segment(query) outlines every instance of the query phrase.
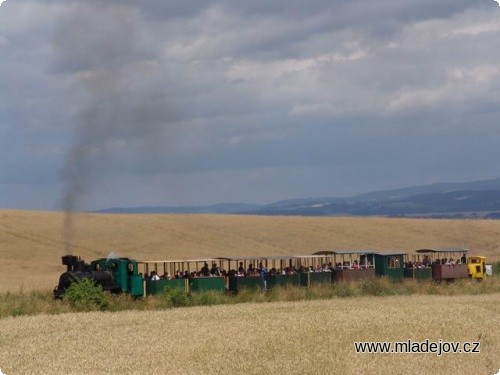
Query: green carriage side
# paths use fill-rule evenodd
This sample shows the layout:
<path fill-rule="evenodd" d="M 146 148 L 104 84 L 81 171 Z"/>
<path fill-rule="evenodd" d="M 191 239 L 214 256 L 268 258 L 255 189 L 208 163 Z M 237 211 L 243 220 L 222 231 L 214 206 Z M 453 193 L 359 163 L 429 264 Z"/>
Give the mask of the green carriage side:
<path fill-rule="evenodd" d="M 387 277 L 394 281 L 402 281 L 404 274 L 404 259 L 405 253 L 399 252 L 390 252 L 386 253 L 375 253 L 375 271 L 377 276 L 383 277 Z"/>

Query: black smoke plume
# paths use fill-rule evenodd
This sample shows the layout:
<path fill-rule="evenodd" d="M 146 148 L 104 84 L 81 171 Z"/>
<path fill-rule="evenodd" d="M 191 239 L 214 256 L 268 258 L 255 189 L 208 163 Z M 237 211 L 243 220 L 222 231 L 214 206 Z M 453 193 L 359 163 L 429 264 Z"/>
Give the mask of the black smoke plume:
<path fill-rule="evenodd" d="M 165 130 L 173 118 L 161 79 L 164 74 L 162 65 L 154 48 L 149 45 L 147 35 L 148 24 L 139 8 L 116 1 L 91 1 L 69 4 L 63 11 L 54 35 L 54 67 L 57 72 L 66 76 L 68 85 L 68 102 L 60 104 L 74 107 L 73 142 L 61 171 L 62 197 L 61 204 L 65 214 L 63 233 L 67 253 L 71 253 L 75 231 L 74 212 L 78 211 L 91 190 L 95 191 L 110 165 L 119 165 L 120 157 L 133 151 L 153 153 L 161 143 Z"/>

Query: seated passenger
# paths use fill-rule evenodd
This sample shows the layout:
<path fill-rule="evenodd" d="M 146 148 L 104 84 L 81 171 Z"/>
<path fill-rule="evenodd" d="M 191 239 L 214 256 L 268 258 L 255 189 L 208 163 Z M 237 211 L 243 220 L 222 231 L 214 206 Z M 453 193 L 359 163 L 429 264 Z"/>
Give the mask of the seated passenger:
<path fill-rule="evenodd" d="M 151 273 L 151 277 L 149 278 L 153 281 L 157 281 L 160 280 L 160 277 L 158 276 L 156 271 L 152 271 Z"/>
<path fill-rule="evenodd" d="M 216 276 L 220 276 L 221 274 L 221 270 L 219 266 L 215 263 L 213 263 L 211 270 L 211 274 Z"/>
<path fill-rule="evenodd" d="M 220 267 L 215 264 L 216 263 L 213 263 L 211 271 L 212 276 L 221 276 L 221 271 Z"/>
<path fill-rule="evenodd" d="M 425 255 L 423 260 L 422 263 L 426 266 L 430 266 L 432 262 L 431 261 L 428 255 Z"/>
<path fill-rule="evenodd" d="M 204 266 L 200 270 L 203 276 L 208 277 L 210 273 L 209 270 L 209 268 L 207 262 L 204 262 Z"/>
<path fill-rule="evenodd" d="M 245 273 L 245 268 L 244 270 L 243 262 L 240 262 L 239 264 L 238 273 L 243 274 Z"/>

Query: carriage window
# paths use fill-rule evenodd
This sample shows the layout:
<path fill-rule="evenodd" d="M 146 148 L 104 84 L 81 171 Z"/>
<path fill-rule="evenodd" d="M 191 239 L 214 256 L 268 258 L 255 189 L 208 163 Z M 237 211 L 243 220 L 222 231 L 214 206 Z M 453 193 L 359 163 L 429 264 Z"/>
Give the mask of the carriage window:
<path fill-rule="evenodd" d="M 392 256 L 387 258 L 388 262 L 388 268 L 400 268 L 400 257 L 398 256 Z"/>

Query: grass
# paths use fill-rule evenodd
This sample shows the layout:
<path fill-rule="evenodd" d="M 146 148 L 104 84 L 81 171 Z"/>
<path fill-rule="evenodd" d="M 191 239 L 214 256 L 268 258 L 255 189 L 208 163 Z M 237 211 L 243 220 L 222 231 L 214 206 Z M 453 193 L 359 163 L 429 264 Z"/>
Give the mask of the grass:
<path fill-rule="evenodd" d="M 437 284 L 431 281 L 422 281 L 406 280 L 396 283 L 384 278 L 346 283 L 332 284 L 318 284 L 308 288 L 300 287 L 276 287 L 265 293 L 255 290 L 244 290 L 236 294 L 210 291 L 190 293 L 177 289 L 168 289 L 162 294 L 135 299 L 125 294 L 119 295 L 99 294 L 98 298 L 89 298 L 86 290 L 73 293 L 69 297 L 62 300 L 54 300 L 51 293 L 41 292 L 0 294 L 0 318 L 42 314 L 58 314 L 71 312 L 92 311 L 100 310 L 113 312 L 135 310 L 149 311 L 185 307 L 250 303 L 289 302 L 308 300 L 321 300 L 369 296 L 382 297 L 386 296 L 427 295 L 439 295 L 444 296 L 489 294 L 500 293 L 500 278 L 494 277 L 481 282 L 466 279 L 450 283 Z"/>
<path fill-rule="evenodd" d="M 447 220 L 413 219 L 315 217 L 271 217 L 236 215 L 135 215 L 79 214 L 75 216 L 75 230 L 73 253 L 88 261 L 107 256 L 112 250 L 120 255 L 142 260 L 160 260 L 180 258 L 207 258 L 217 256 L 281 255 L 306 254 L 321 250 L 343 249 L 373 249 L 378 251 L 399 250 L 410 251 L 424 247 L 469 247 L 472 254 L 487 256 L 489 261 L 500 261 L 500 220 Z M 57 284 L 58 278 L 64 268 L 61 264 L 61 256 L 66 253 L 66 245 L 62 236 L 63 213 L 0 210 L 0 292 L 18 292 L 22 289 L 50 290 Z"/>
<path fill-rule="evenodd" d="M 2 371 L 7 374 L 179 374 L 219 374 L 223 373 L 268 374 L 334 373 L 348 374 L 494 374 L 499 370 L 500 328 L 497 318 L 500 314 L 500 293 L 483 295 L 456 295 L 452 296 L 428 295 L 346 298 L 269 303 L 253 303 L 146 311 L 98 312 L 6 318 L 0 320 L 0 362 Z M 355 354 L 353 343 L 357 341 L 408 341 L 441 340 L 457 342 L 481 341 L 480 354 L 446 354 L 440 357 L 434 354 Z M 296 299 L 295 291 L 286 296 Z"/>

